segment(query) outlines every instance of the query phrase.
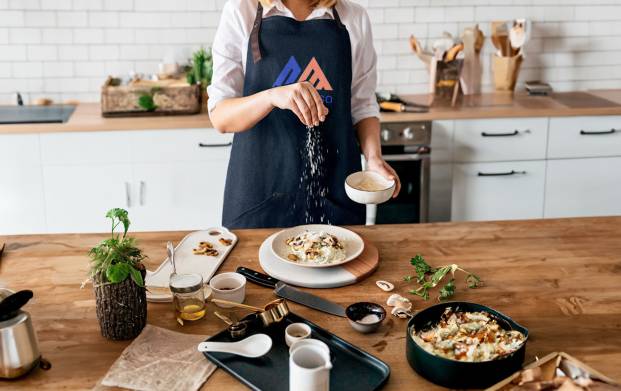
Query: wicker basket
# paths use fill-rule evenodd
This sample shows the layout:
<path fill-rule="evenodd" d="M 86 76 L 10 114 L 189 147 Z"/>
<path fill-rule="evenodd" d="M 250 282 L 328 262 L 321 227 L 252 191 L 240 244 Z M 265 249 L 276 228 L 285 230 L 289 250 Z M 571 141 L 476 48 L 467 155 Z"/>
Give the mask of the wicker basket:
<path fill-rule="evenodd" d="M 101 102 L 102 116 L 107 117 L 140 116 L 167 115 L 180 115 L 195 114 L 201 112 L 201 93 L 199 85 L 190 85 L 184 80 L 176 79 L 172 80 L 150 81 L 141 80 L 132 82 L 127 85 L 117 86 L 113 85 L 113 78 L 109 77 L 101 90 Z M 151 109 L 145 108 L 138 103 L 142 96 L 153 103 Z"/>

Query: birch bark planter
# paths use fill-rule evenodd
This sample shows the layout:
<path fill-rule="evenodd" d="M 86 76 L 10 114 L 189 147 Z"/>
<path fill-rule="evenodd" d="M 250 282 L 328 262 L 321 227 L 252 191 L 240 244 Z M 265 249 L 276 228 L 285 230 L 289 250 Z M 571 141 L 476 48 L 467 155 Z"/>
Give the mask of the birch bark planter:
<path fill-rule="evenodd" d="M 146 324 L 147 314 L 147 310 L 146 291 L 144 287 L 140 287 L 129 277 L 122 282 L 114 284 L 110 283 L 101 283 L 101 275 L 94 282 L 94 289 L 96 300 L 96 311 L 100 326 L 102 336 L 111 340 L 125 340 L 132 339 L 139 335 Z M 142 273 L 144 281 L 145 272 L 143 269 Z"/>

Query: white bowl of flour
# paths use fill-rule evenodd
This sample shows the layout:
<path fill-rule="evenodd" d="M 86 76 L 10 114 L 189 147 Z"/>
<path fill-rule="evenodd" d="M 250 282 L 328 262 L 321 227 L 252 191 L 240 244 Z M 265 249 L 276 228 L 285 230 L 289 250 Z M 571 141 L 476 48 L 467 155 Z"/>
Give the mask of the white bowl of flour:
<path fill-rule="evenodd" d="M 373 171 L 360 171 L 349 175 L 345 181 L 345 190 L 349 198 L 358 203 L 365 204 L 379 204 L 388 201 L 392 196 L 394 192 L 396 184 L 394 180 L 387 179 L 378 173 Z"/>

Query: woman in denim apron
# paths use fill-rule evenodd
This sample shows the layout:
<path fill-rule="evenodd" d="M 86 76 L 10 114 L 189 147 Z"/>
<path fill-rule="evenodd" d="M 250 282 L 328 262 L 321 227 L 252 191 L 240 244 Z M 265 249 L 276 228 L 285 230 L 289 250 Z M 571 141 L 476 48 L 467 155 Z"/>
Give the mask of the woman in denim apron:
<path fill-rule="evenodd" d="M 368 169 L 377 171 L 388 178 L 398 180 L 396 173 L 381 157 L 378 120 L 375 116 L 363 119 L 354 124 L 352 117 L 352 49 L 348 29 L 342 22 L 338 11 L 339 7 L 360 7 L 345 0 L 336 1 L 280 0 L 278 9 L 291 14 L 264 17 L 264 4 L 271 6 L 273 2 L 248 0 L 235 0 L 226 5 L 239 12 L 238 19 L 248 18 L 248 2 L 256 7 L 247 45 L 242 97 L 220 99 L 209 111 L 214 126 L 222 131 L 235 132 L 226 181 L 222 224 L 229 228 L 252 228 L 285 227 L 310 223 L 325 223 L 341 225 L 365 224 L 365 206 L 355 203 L 346 196 L 344 183 L 346 176 L 361 169 L 361 151 L 366 156 Z M 321 143 L 320 156 L 310 156 L 322 165 L 313 179 L 309 178 L 308 165 L 305 161 L 309 137 L 314 137 L 313 143 Z M 214 79 L 218 79 L 218 38 L 227 39 L 222 29 L 230 28 L 232 21 L 224 20 L 214 41 Z M 322 6 L 328 5 L 324 17 L 307 19 Z M 320 202 L 308 203 L 309 198 L 320 198 Z M 217 85 L 208 91 L 211 99 L 213 91 L 217 92 Z M 319 182 L 310 187 L 309 181 Z"/>

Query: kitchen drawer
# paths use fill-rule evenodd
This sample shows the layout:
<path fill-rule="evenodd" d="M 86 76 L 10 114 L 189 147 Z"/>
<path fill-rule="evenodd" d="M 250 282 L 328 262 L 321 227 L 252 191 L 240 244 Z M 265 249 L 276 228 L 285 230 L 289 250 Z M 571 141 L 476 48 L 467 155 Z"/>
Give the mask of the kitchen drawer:
<path fill-rule="evenodd" d="M 577 117 L 555 118 L 550 119 L 550 129 L 548 151 L 548 158 L 600 157 L 605 156 L 621 156 L 621 116 L 589 116 L 587 117 Z"/>
<path fill-rule="evenodd" d="M 527 160 L 538 160 L 545 159 L 546 150 L 548 118 L 511 118 L 509 119 L 470 120 L 455 121 L 454 130 L 454 157 L 456 162 L 481 162 Z"/>
<path fill-rule="evenodd" d="M 223 161 L 228 159 L 234 135 L 229 133 L 223 134 L 214 129 L 208 129 L 192 129 L 153 131 L 134 131 L 131 136 L 131 147 L 132 161 L 139 163 L 160 163 L 164 161 Z"/>
<path fill-rule="evenodd" d="M 41 134 L 41 152 L 43 165 L 72 165 L 93 164 L 126 163 L 130 162 L 129 135 L 132 131 L 105 131 L 103 132 L 74 132 Z"/>
<path fill-rule="evenodd" d="M 602 158 L 564 159 L 548 161 L 544 216 L 549 218 L 556 217 L 597 216 L 621 215 L 621 157 Z"/>
<path fill-rule="evenodd" d="M 454 166 L 453 173 L 453 186 L 451 208 L 451 220 L 456 221 L 496 220 L 541 218 L 543 213 L 546 161 L 514 161 L 512 162 L 460 164 Z"/>
<path fill-rule="evenodd" d="M 43 185 L 40 166 L 13 163 L 0 165 L 0 177 L 3 181 L 0 185 L 0 235 L 46 233 Z"/>
<path fill-rule="evenodd" d="M 0 166 L 14 166 L 18 165 L 35 166 L 40 166 L 40 143 L 38 134 L 7 134 L 5 135 L 0 135 Z"/>

